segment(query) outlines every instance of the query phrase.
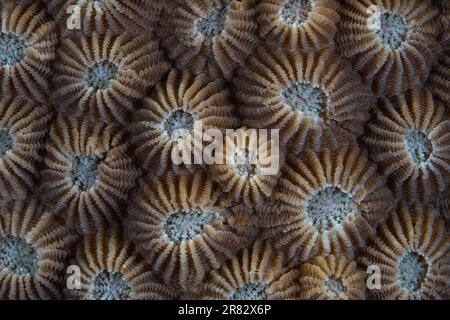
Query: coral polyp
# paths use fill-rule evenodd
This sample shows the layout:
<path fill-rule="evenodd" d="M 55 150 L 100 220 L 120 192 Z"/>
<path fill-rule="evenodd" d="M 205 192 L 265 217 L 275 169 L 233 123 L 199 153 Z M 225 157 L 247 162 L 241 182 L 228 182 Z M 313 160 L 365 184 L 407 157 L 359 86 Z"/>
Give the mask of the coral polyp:
<path fill-rule="evenodd" d="M 376 264 L 381 269 L 381 288 L 377 290 L 371 290 L 371 294 L 380 299 L 440 299 L 448 288 L 448 276 L 450 264 L 450 239 L 446 233 L 444 220 L 440 219 L 432 207 L 423 207 L 419 205 L 414 206 L 410 209 L 402 202 L 387 221 L 380 226 L 377 235 L 372 238 L 367 246 L 363 250 L 360 259 L 365 266 Z"/>
<path fill-rule="evenodd" d="M 221 202 L 218 191 L 205 173 L 199 171 L 194 175 L 185 175 L 177 176 L 172 173 L 160 178 L 145 177 L 139 182 L 140 191 L 134 195 L 132 202 L 128 209 L 129 236 L 137 243 L 138 252 L 143 255 L 146 261 L 151 264 L 154 271 L 160 273 L 166 283 L 186 290 L 198 287 L 207 274 L 209 270 L 219 268 L 226 259 L 230 258 L 253 239 L 258 231 L 257 219 L 250 209 L 242 208 L 227 209 Z"/>
<path fill-rule="evenodd" d="M 168 5 L 162 20 L 161 36 L 163 45 L 166 49 L 171 59 L 175 60 L 176 66 L 180 69 L 194 74 L 205 73 L 214 78 L 221 78 L 230 79 L 238 68 L 243 66 L 247 58 L 252 53 L 258 42 L 256 18 L 256 0 L 175 0 Z"/>
<path fill-rule="evenodd" d="M 308 300 L 450 299 L 450 0 L 1 0 L 0 13 L 0 300 L 60 299 L 73 300 L 236 300 L 218 309 L 187 303 L 179 306 L 177 314 L 212 317 L 219 313 L 262 316 L 279 311 L 269 303 L 241 304 L 239 300 Z"/>
<path fill-rule="evenodd" d="M 340 52 L 351 60 L 354 67 L 362 76 L 366 83 L 371 86 L 376 95 L 394 96 L 419 86 L 425 82 L 440 50 L 438 39 L 439 32 L 438 17 L 439 12 L 431 1 L 398 1 L 394 0 L 384 1 L 379 0 L 359 1 L 344 0 L 342 6 L 342 17 L 339 30 L 337 34 L 337 43 Z"/>

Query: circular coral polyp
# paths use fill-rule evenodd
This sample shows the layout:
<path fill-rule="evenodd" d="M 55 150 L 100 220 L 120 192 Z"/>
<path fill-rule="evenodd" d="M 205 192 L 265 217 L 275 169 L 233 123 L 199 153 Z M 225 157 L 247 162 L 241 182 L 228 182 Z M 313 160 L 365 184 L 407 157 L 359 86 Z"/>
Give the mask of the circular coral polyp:
<path fill-rule="evenodd" d="M 129 300 L 131 292 L 131 287 L 120 272 L 112 272 L 102 271 L 95 276 L 92 282 L 91 289 L 91 296 L 96 300 Z"/>
<path fill-rule="evenodd" d="M 83 191 L 91 189 L 95 184 L 99 177 L 98 166 L 101 161 L 98 157 L 91 155 L 83 155 L 75 155 L 72 159 L 72 166 L 71 173 L 73 184 Z"/>
<path fill-rule="evenodd" d="M 25 41 L 16 35 L 12 33 L 0 33 L 0 64 L 4 66 L 10 66 L 15 64 L 22 60 L 25 56 L 25 52 L 28 47 Z"/>
<path fill-rule="evenodd" d="M 176 243 L 186 242 L 193 239 L 197 236 L 203 234 L 205 226 L 209 225 L 214 222 L 217 216 L 215 212 L 210 210 L 193 209 L 189 211 L 178 211 L 167 216 L 162 222 L 162 227 L 167 237 L 172 241 Z"/>
<path fill-rule="evenodd" d="M 336 225 L 341 223 L 348 215 L 349 213 L 353 211 L 353 201 L 349 195 L 337 187 L 332 186 L 328 186 L 317 191 L 307 202 L 305 208 L 308 218 L 315 228 L 320 232 L 331 229 Z"/>
<path fill-rule="evenodd" d="M 283 98 L 283 102 L 294 111 L 298 110 L 299 111 L 306 116 L 315 119 L 320 119 L 322 114 L 325 112 L 329 95 L 323 88 L 314 85 L 308 81 L 297 81 L 286 86 L 280 91 Z"/>
<path fill-rule="evenodd" d="M 105 90 L 111 87 L 111 80 L 115 79 L 117 75 L 118 71 L 118 67 L 115 63 L 107 61 L 103 61 L 98 63 L 94 63 L 88 70 L 87 77 L 87 82 L 88 86 L 93 88 L 95 90 Z"/>
<path fill-rule="evenodd" d="M 218 7 L 214 8 L 208 12 L 207 12 L 205 16 L 196 20 L 195 24 L 195 28 L 197 32 L 208 38 L 212 38 L 220 34 L 224 30 L 228 12 L 228 6 Z"/>
<path fill-rule="evenodd" d="M 22 276 L 29 274 L 33 274 L 37 272 L 39 268 L 39 258 L 36 250 L 29 244 L 23 239 L 12 236 L 8 236 L 0 239 L 0 266 L 4 267 L 14 274 Z"/>
<path fill-rule="evenodd" d="M 345 293 L 345 287 L 341 281 L 336 279 L 332 277 L 330 277 L 325 281 L 326 293 L 329 297 L 334 298 L 338 297 L 344 293 Z"/>
<path fill-rule="evenodd" d="M 420 164 L 428 160 L 432 152 L 432 144 L 425 134 L 419 131 L 415 130 L 411 130 L 405 137 L 405 141 L 406 149 L 413 162 L 417 164 Z"/>
<path fill-rule="evenodd" d="M 15 143 L 14 139 L 10 134 L 8 129 L 0 128 L 0 159 L 2 159 L 8 152 L 14 148 Z"/>
<path fill-rule="evenodd" d="M 176 130 L 187 130 L 189 131 L 193 129 L 195 120 L 192 114 L 188 112 L 179 109 L 173 112 L 163 121 L 162 126 L 163 131 L 165 131 L 170 138 Z"/>
<path fill-rule="evenodd" d="M 413 251 L 407 251 L 398 261 L 397 269 L 398 269 L 397 275 L 397 279 L 401 287 L 411 293 L 416 291 L 420 289 L 424 282 L 428 271 L 428 264 L 425 260 L 423 256 Z"/>
<path fill-rule="evenodd" d="M 300 25 L 304 23 L 308 20 L 308 16 L 312 8 L 312 0 L 286 0 L 285 4 L 281 7 L 280 17 L 283 22 L 287 25 Z"/>
<path fill-rule="evenodd" d="M 379 21 L 375 30 L 375 33 L 380 41 L 392 49 L 397 49 L 406 40 L 406 36 L 408 31 L 406 22 L 405 18 L 395 13 L 391 13 L 385 12 L 380 15 Z"/>
<path fill-rule="evenodd" d="M 266 287 L 266 286 L 261 283 L 246 283 L 239 288 L 235 290 L 231 296 L 230 295 L 230 300 L 266 300 L 266 297 L 264 291 Z"/>

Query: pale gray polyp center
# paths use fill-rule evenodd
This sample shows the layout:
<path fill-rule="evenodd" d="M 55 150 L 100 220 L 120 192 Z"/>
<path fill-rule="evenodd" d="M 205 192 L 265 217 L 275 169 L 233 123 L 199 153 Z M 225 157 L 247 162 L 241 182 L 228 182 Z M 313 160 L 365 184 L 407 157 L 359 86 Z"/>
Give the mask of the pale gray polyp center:
<path fill-rule="evenodd" d="M 283 22 L 287 25 L 299 25 L 307 21 L 309 13 L 312 9 L 312 5 L 311 0 L 287 0 L 281 9 L 280 17 Z"/>
<path fill-rule="evenodd" d="M 89 68 L 87 76 L 87 82 L 88 86 L 93 88 L 95 90 L 105 90 L 111 87 L 111 80 L 115 79 L 117 75 L 118 71 L 118 67 L 115 63 L 107 61 L 96 63 Z"/>
<path fill-rule="evenodd" d="M 25 52 L 28 47 L 25 41 L 19 37 L 14 34 L 10 33 L 2 33 L 0 36 L 0 64 L 4 66 L 10 66 L 15 64 L 22 60 L 25 56 Z"/>
<path fill-rule="evenodd" d="M 163 121 L 162 125 L 162 129 L 167 133 L 169 137 L 172 137 L 172 134 L 178 130 L 185 130 L 190 131 L 194 128 L 194 124 L 195 120 L 191 113 L 179 109 L 173 112 Z"/>
<path fill-rule="evenodd" d="M 199 19 L 195 22 L 195 27 L 197 31 L 205 37 L 212 38 L 219 34 L 224 30 L 227 16 L 228 12 L 228 6 L 224 6 L 222 7 L 217 7 L 211 10 L 203 17 Z"/>
<path fill-rule="evenodd" d="M 413 251 L 409 251 L 401 257 L 398 261 L 397 269 L 398 269 L 397 275 L 397 279 L 401 287 L 410 292 L 414 292 L 421 288 L 425 280 L 428 269 L 428 264 L 425 260 L 423 256 Z"/>
<path fill-rule="evenodd" d="M 126 300 L 130 299 L 131 287 L 120 272 L 111 272 L 103 271 L 95 276 L 92 282 L 91 287 L 91 295 L 93 299 L 98 300 Z"/>
<path fill-rule="evenodd" d="M 246 283 L 239 288 L 235 290 L 231 296 L 230 295 L 230 300 L 266 300 L 266 297 L 264 291 L 266 286 L 264 284 L 260 283 Z"/>
<path fill-rule="evenodd" d="M 15 144 L 14 138 L 10 134 L 8 129 L 1 128 L 0 131 L 0 159 L 4 158 L 8 152 L 14 148 Z"/>
<path fill-rule="evenodd" d="M 405 19 L 401 16 L 395 13 L 389 13 L 385 12 L 380 15 L 380 19 L 379 23 L 376 27 L 375 32 L 380 41 L 392 49 L 396 49 L 401 46 L 402 42 L 406 41 L 407 30 L 408 32 L 407 25 Z"/>
<path fill-rule="evenodd" d="M 4 238 L 0 238 L 0 267 L 6 268 L 12 273 L 22 276 L 28 274 L 32 274 L 38 271 L 39 267 L 39 258 L 36 250 L 29 244 L 23 239 L 12 236 L 8 236 Z"/>
<path fill-rule="evenodd" d="M 256 164 L 255 157 L 257 157 L 246 148 L 243 151 L 241 148 L 237 148 L 235 154 L 234 161 L 234 165 L 239 176 L 251 176 L 255 174 L 256 172 Z"/>
<path fill-rule="evenodd" d="M 354 209 L 354 203 L 350 196 L 337 187 L 328 186 L 318 191 L 306 202 L 305 210 L 309 219 L 314 227 L 320 232 L 328 230 L 341 223 Z"/>
<path fill-rule="evenodd" d="M 415 164 L 420 164 L 428 160 L 432 152 L 432 144 L 425 134 L 419 131 L 415 130 L 411 130 L 405 137 L 405 141 L 406 149 L 410 157 Z"/>
<path fill-rule="evenodd" d="M 320 87 L 314 85 L 307 81 L 297 81 L 299 82 L 292 83 L 284 87 L 281 92 L 284 104 L 290 107 L 293 111 L 297 110 L 306 116 L 315 119 L 320 119 L 326 110 L 328 99 L 328 93 Z"/>
<path fill-rule="evenodd" d="M 217 214 L 211 210 L 193 209 L 189 211 L 180 211 L 169 214 L 162 222 L 162 229 L 169 240 L 174 242 L 179 243 L 191 240 L 197 236 L 203 234 L 205 226 L 212 224 L 217 219 Z"/>
<path fill-rule="evenodd" d="M 80 190 L 85 191 L 91 189 L 95 184 L 99 176 L 98 167 L 101 160 L 97 157 L 92 155 L 76 155 L 72 157 L 72 162 L 71 175 L 74 186 L 75 184 Z"/>
<path fill-rule="evenodd" d="M 326 281 L 325 284 L 326 289 L 327 287 L 327 292 L 326 290 L 327 295 L 333 298 L 335 298 L 339 296 L 340 294 L 344 293 L 345 289 L 345 288 L 341 281 L 337 280 L 333 278 L 329 277 Z"/>

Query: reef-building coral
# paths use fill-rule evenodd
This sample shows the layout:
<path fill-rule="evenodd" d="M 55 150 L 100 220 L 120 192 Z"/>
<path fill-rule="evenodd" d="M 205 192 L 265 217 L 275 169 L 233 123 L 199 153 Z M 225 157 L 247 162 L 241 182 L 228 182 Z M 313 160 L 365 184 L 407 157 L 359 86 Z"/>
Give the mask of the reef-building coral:
<path fill-rule="evenodd" d="M 225 260 L 232 257 L 242 248 L 247 246 L 253 240 L 258 230 L 258 221 L 253 211 L 245 208 L 227 209 L 220 201 L 219 194 L 205 173 L 197 171 L 197 174 L 179 176 L 169 173 L 164 177 L 146 177 L 140 181 L 139 190 L 134 196 L 128 211 L 128 233 L 131 239 L 136 243 L 138 250 L 152 267 L 154 271 L 159 273 L 167 284 L 177 286 L 184 290 L 191 289 L 199 286 L 209 270 L 219 268 Z"/>
<path fill-rule="evenodd" d="M 437 62 L 432 71 L 427 84 L 427 88 L 435 95 L 444 101 L 448 105 L 450 105 L 450 44 L 445 51 L 440 54 Z"/>
<path fill-rule="evenodd" d="M 257 25 L 255 20 L 257 0 L 176 0 L 167 5 L 166 13 L 162 19 L 161 37 L 163 45 L 166 49 L 170 58 L 174 60 L 177 67 L 195 74 L 208 73 L 212 78 L 223 77 L 230 79 L 237 68 L 242 67 L 247 57 L 252 53 L 258 42 Z"/>
<path fill-rule="evenodd" d="M 410 202 L 418 200 L 426 203 L 431 201 L 434 195 L 446 188 L 450 182 L 449 170 L 450 160 L 449 150 L 450 146 L 450 118 L 445 106 L 439 99 L 434 98 L 428 89 L 408 91 L 406 94 L 389 99 L 382 99 L 377 113 L 368 126 L 368 131 L 364 141 L 371 151 L 371 157 L 380 163 L 384 174 L 388 179 L 397 195 L 402 196 Z"/>
<path fill-rule="evenodd" d="M 0 300 L 29 299 L 61 299 L 61 294 L 64 281 L 65 266 L 77 237 L 66 227 L 58 222 L 49 211 L 46 211 L 39 203 L 35 197 L 24 200 L 1 201 L 0 206 Z"/>
<path fill-rule="evenodd" d="M 42 159 L 48 127 L 52 119 L 52 112 L 45 106 L 24 98 L 17 97 L 13 99 L 9 98 L 4 98 L 0 99 L 0 198 L 26 198 L 35 186 L 38 181 L 39 175 L 39 166 Z"/>
<path fill-rule="evenodd" d="M 345 258 L 341 256 L 337 257 L 332 255 L 326 256 L 318 256 L 313 258 L 301 266 L 298 271 L 298 285 L 300 288 L 297 298 L 301 299 L 326 300 L 364 300 L 366 297 L 366 272 L 358 268 L 356 262 Z"/>
<path fill-rule="evenodd" d="M 57 23 L 63 32 L 71 32 L 80 30 L 87 34 L 94 32 L 103 33 L 110 30 L 119 34 L 126 30 L 135 32 L 136 33 L 153 28 L 161 12 L 162 5 L 159 1 L 147 0 L 104 0 L 100 1 L 82 0 L 52 0 L 48 2 L 49 12 L 54 16 Z"/>
<path fill-rule="evenodd" d="M 61 216 L 76 230 L 83 233 L 89 233 L 101 229 L 107 224 L 116 225 L 120 222 L 122 207 L 127 199 L 131 190 L 135 185 L 140 172 L 133 158 L 130 142 L 125 139 L 125 132 L 117 126 L 104 124 L 87 120 L 80 120 L 73 118 L 68 118 L 60 114 L 50 129 L 50 136 L 47 142 L 40 188 L 43 200 L 52 210 L 56 214 Z"/>
<path fill-rule="evenodd" d="M 354 67 L 377 95 L 393 96 L 423 84 L 427 78 L 440 49 L 437 37 L 439 36 L 438 11 L 431 0 L 411 0 L 405 1 L 391 0 L 387 1 L 377 0 L 354 1 L 350 0 L 342 1 L 341 21 L 337 37 L 337 41 L 340 52 L 350 59 Z"/>
<path fill-rule="evenodd" d="M 212 271 L 206 280 L 199 297 L 203 299 L 234 300 L 266 300 L 279 298 L 276 294 L 284 294 L 284 292 L 278 292 L 280 285 L 277 281 L 282 273 L 283 261 L 283 256 L 273 248 L 269 242 L 256 241 L 251 247 L 243 249 L 235 256 L 227 261 L 220 269 Z"/>
<path fill-rule="evenodd" d="M 339 4 L 334 0 L 261 0 L 257 8 L 259 28 L 259 35 L 263 39 L 270 45 L 290 50 L 313 51 L 327 47 L 334 46 L 334 40 L 337 30 L 337 25 L 340 19 L 339 12 Z"/>
<path fill-rule="evenodd" d="M 367 238 L 374 234 L 377 224 L 383 220 L 393 200 L 390 192 L 384 185 L 384 180 L 377 173 L 376 166 L 369 160 L 367 155 L 354 143 L 339 144 L 336 149 L 328 148 L 318 151 L 304 150 L 298 158 L 290 156 L 282 170 L 282 177 L 272 198 L 279 202 L 272 205 L 261 218 L 261 223 L 265 230 L 265 236 L 273 238 L 277 250 L 283 250 L 289 259 L 294 258 L 301 261 L 306 260 L 316 253 L 353 256 L 355 248 L 363 246 Z"/>
<path fill-rule="evenodd" d="M 98 233 L 86 236 L 76 249 L 75 258 L 71 261 L 71 265 L 79 267 L 80 273 L 79 278 L 80 282 L 79 286 L 69 289 L 65 289 L 68 299 L 99 300 L 149 300 L 172 299 L 175 297 L 174 291 L 159 282 L 151 272 L 149 268 L 137 254 L 132 243 L 128 240 L 124 240 L 122 234 L 117 230 L 113 230 L 107 231 L 103 230 Z"/>
<path fill-rule="evenodd" d="M 35 1 L 32 3 L 17 4 L 13 1 L 2 1 L 0 8 L 1 13 L 0 20 L 2 27 L 0 34 L 0 77 L 1 81 L 0 90 L 0 95 L 3 97 L 19 95 L 31 98 L 41 102 L 46 102 L 49 91 L 49 78 L 52 72 L 51 68 L 51 64 L 55 57 L 55 49 L 58 39 L 55 23 L 49 17 L 46 9 L 40 1 Z"/>
<path fill-rule="evenodd" d="M 361 254 L 360 261 L 366 266 L 374 265 L 378 267 L 381 273 L 381 288 L 370 291 L 378 299 L 440 299 L 447 289 L 448 295 L 448 284 L 450 268 L 450 237 L 446 234 L 444 221 L 438 217 L 437 212 L 431 207 L 414 206 L 409 210 L 405 204 L 400 204 L 395 211 L 386 222 L 380 225 L 377 236 L 373 237 Z"/>
<path fill-rule="evenodd" d="M 155 84 L 169 68 L 169 64 L 165 61 L 157 40 L 144 33 L 137 36 L 126 32 L 116 36 L 108 30 L 105 34 L 94 33 L 87 35 L 83 35 L 76 33 L 61 39 L 61 44 L 57 51 L 57 59 L 55 63 L 55 75 L 52 79 L 55 90 L 52 96 L 52 101 L 59 111 L 77 116 L 98 119 L 111 123 L 128 123 L 130 112 L 137 111 L 138 103 L 144 96 L 146 87 Z"/>
<path fill-rule="evenodd" d="M 240 128 L 231 135 L 227 135 L 217 152 L 221 155 L 220 163 L 211 164 L 208 168 L 211 174 L 211 179 L 215 181 L 227 195 L 230 201 L 236 203 L 242 203 L 247 206 L 251 206 L 261 202 L 269 197 L 278 180 L 285 156 L 283 151 L 273 136 L 267 135 L 258 135 L 258 131 L 245 128 Z"/>
<path fill-rule="evenodd" d="M 320 143 L 324 129 L 339 126 L 357 134 L 362 133 L 364 123 L 368 117 L 372 102 L 372 97 L 370 92 L 362 86 L 359 77 L 345 61 L 341 60 L 332 50 L 325 50 L 315 53 L 306 53 L 299 51 L 286 53 L 280 50 L 264 48 L 259 48 L 257 53 L 240 73 L 236 81 L 237 96 L 243 103 L 239 110 L 244 120 L 244 124 L 251 128 L 261 128 L 280 129 L 280 139 L 282 143 L 289 142 L 289 146 L 292 152 L 296 153 L 300 152 L 306 142 L 311 147 L 317 147 Z"/>
<path fill-rule="evenodd" d="M 213 81 L 203 74 L 196 76 L 189 73 L 172 70 L 166 78 L 157 84 L 149 96 L 144 98 L 143 106 L 133 115 L 130 128 L 133 135 L 131 139 L 136 148 L 135 153 L 144 168 L 149 171 L 160 175 L 171 169 L 178 171 L 191 166 L 186 163 L 181 164 L 173 162 L 172 153 L 175 148 L 181 148 L 183 141 L 187 144 L 193 144 L 198 134 L 202 137 L 203 133 L 209 129 L 225 130 L 235 128 L 239 123 L 234 113 L 235 109 L 231 101 L 228 90 L 221 85 L 219 81 Z M 191 164 L 195 164 L 194 159 L 189 155 Z M 201 138 L 198 142 L 203 143 Z"/>

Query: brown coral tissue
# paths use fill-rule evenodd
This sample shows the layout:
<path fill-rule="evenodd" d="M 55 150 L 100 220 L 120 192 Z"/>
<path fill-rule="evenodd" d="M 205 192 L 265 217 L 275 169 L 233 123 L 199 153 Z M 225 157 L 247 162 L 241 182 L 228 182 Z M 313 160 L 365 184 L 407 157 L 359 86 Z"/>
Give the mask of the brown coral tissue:
<path fill-rule="evenodd" d="M 168 64 L 158 46 L 158 41 L 145 34 L 137 35 L 126 33 L 117 36 L 108 30 L 105 34 L 94 33 L 87 35 L 76 34 L 63 38 L 57 53 L 57 59 L 55 63 L 55 75 L 52 80 L 55 90 L 51 99 L 59 111 L 81 117 L 97 119 L 112 123 L 128 123 L 130 112 L 136 111 L 138 102 L 143 98 L 147 86 L 154 85 L 169 68 Z"/>
<path fill-rule="evenodd" d="M 140 183 L 139 190 L 132 199 L 132 203 L 128 209 L 129 236 L 138 245 L 138 250 L 152 267 L 154 271 L 160 273 L 167 284 L 177 286 L 185 290 L 198 287 L 210 269 L 218 269 L 226 259 L 231 257 L 253 240 L 258 230 L 258 221 L 253 211 L 243 208 L 228 209 L 222 205 L 217 191 L 205 173 L 199 172 L 193 176 L 185 175 L 177 176 L 170 173 L 162 178 L 144 178 Z"/>
<path fill-rule="evenodd" d="M 126 30 L 131 30 L 135 32 L 139 32 L 153 27 L 161 11 L 161 5 L 158 1 L 148 0 L 104 0 L 100 1 L 72 0 L 47 0 L 49 3 L 49 10 L 54 16 L 58 24 L 63 31 L 68 33 L 74 30 L 80 30 L 87 34 L 94 32 L 98 32 L 102 33 L 111 30 L 119 34 Z"/>
<path fill-rule="evenodd" d="M 250 248 L 246 248 L 241 251 L 235 256 L 226 262 L 220 269 L 212 271 L 206 281 L 199 297 L 203 299 L 232 300 L 260 300 L 281 299 L 289 291 L 281 289 L 289 288 L 291 284 L 290 279 L 284 278 L 282 273 L 283 265 L 283 255 L 275 251 L 272 245 L 268 242 L 256 241 Z"/>
<path fill-rule="evenodd" d="M 244 124 L 252 128 L 263 128 L 280 129 L 280 139 L 282 143 L 288 143 L 292 153 L 299 153 L 306 142 L 310 147 L 319 146 L 324 129 L 338 126 L 358 135 L 362 133 L 364 123 L 368 117 L 372 102 L 372 97 L 370 92 L 362 86 L 359 77 L 346 62 L 341 59 L 331 50 L 325 50 L 315 53 L 306 53 L 299 51 L 287 53 L 275 49 L 259 48 L 256 55 L 240 73 L 236 81 L 237 91 L 237 96 L 243 103 L 239 110 L 244 120 Z"/>
<path fill-rule="evenodd" d="M 268 303 L 224 303 L 221 310 L 186 302 L 174 309 L 180 316 L 211 317 L 218 314 L 261 316 L 277 312 L 273 300 L 349 300 L 414 299 L 450 300 L 450 0 L 0 0 L 0 300 L 272 300 Z M 148 315 L 156 311 L 150 304 Z"/>
<path fill-rule="evenodd" d="M 365 266 L 375 266 L 381 271 L 381 289 L 370 290 L 377 299 L 441 299 L 443 295 L 448 294 L 448 289 L 450 266 L 450 237 L 446 234 L 444 221 L 438 217 L 437 212 L 430 207 L 414 206 L 410 210 L 403 202 L 395 211 L 386 222 L 379 227 L 378 233 L 363 250 L 360 260 Z"/>
<path fill-rule="evenodd" d="M 66 227 L 56 221 L 52 214 L 41 206 L 36 198 L 25 200 L 1 201 L 0 206 L 0 300 L 51 299 L 61 299 L 64 282 L 65 266 L 77 237 Z"/>
<path fill-rule="evenodd" d="M 136 155 L 144 168 L 152 173 L 162 175 L 169 169 L 176 171 L 182 171 L 182 165 L 173 162 L 172 154 L 183 144 L 193 144 L 195 138 L 198 134 L 202 135 L 207 129 L 217 129 L 224 133 L 226 129 L 231 129 L 237 126 L 238 120 L 234 113 L 234 106 L 231 102 L 230 95 L 227 89 L 222 86 L 219 81 L 213 81 L 203 74 L 196 76 L 189 73 L 172 70 L 164 81 L 157 83 L 150 95 L 144 98 L 143 106 L 133 115 L 130 127 L 133 135 L 131 140 L 136 147 Z M 184 167 L 191 167 L 185 163 Z M 188 142 L 187 136 L 191 138 Z M 194 159 L 190 159 L 193 164 Z"/>
<path fill-rule="evenodd" d="M 337 37 L 338 47 L 343 54 L 352 60 L 353 65 L 360 73 L 377 95 L 383 95 L 392 96 L 400 94 L 406 90 L 419 86 L 426 80 L 440 48 L 438 41 L 439 30 L 438 17 L 439 11 L 433 4 L 431 0 L 407 0 L 403 1 L 395 0 L 366 0 L 362 1 L 344 0 L 343 4 L 341 24 Z"/>
<path fill-rule="evenodd" d="M 338 2 L 334 0 L 261 0 L 257 8 L 259 28 L 259 35 L 270 45 L 294 51 L 316 51 L 325 47 L 334 46 L 333 40 L 337 31 L 337 25 L 340 19 Z"/>
<path fill-rule="evenodd" d="M 298 275 L 298 281 L 300 289 L 297 298 L 301 299 L 316 300 L 364 300 L 366 297 L 366 272 L 362 270 L 358 269 L 356 262 L 347 259 L 343 257 L 338 257 L 331 255 L 326 256 L 318 256 L 313 258 L 299 268 Z"/>
<path fill-rule="evenodd" d="M 383 179 L 376 173 L 376 167 L 369 160 L 366 154 L 356 145 L 352 143 L 339 145 L 337 149 L 326 148 L 317 152 L 306 150 L 301 154 L 300 158 L 288 157 L 287 164 L 282 171 L 282 177 L 273 196 L 278 203 L 273 204 L 261 219 L 267 237 L 274 238 L 276 248 L 285 252 L 288 258 L 294 258 L 301 261 L 306 260 L 317 252 L 327 254 L 352 256 L 355 248 L 364 246 L 366 239 L 374 233 L 376 225 L 384 219 L 392 199 L 391 192 L 384 186 Z"/>
<path fill-rule="evenodd" d="M 0 99 L 0 198 L 10 199 L 13 198 L 26 198 L 28 193 L 32 191 L 39 179 L 39 168 L 45 146 L 45 139 L 48 131 L 48 127 L 52 119 L 52 112 L 45 106 L 24 98 L 17 97 L 13 99 L 7 98 Z"/>
<path fill-rule="evenodd" d="M 79 120 L 59 115 L 50 130 L 50 136 L 47 142 L 40 189 L 43 200 L 55 214 L 62 216 L 73 228 L 82 233 L 90 233 L 100 229 L 106 224 L 115 225 L 120 222 L 122 207 L 127 199 L 130 191 L 135 185 L 140 172 L 132 156 L 131 144 L 125 140 L 125 131 L 114 125 L 109 126 L 87 120 Z"/>
<path fill-rule="evenodd" d="M 371 157 L 381 165 L 384 175 L 389 179 L 396 194 L 403 197 L 410 202 L 418 200 L 425 203 L 430 202 L 437 193 L 443 191 L 450 183 L 450 156 L 449 152 L 450 144 L 450 120 L 448 111 L 442 101 L 433 97 L 429 90 L 412 90 L 406 94 L 389 99 L 383 99 L 374 118 L 368 125 L 368 132 L 364 140 L 371 152 Z"/>
<path fill-rule="evenodd" d="M 58 41 L 58 36 L 55 24 L 49 17 L 46 9 L 40 1 L 35 1 L 30 4 L 17 4 L 13 1 L 2 1 L 0 8 L 1 13 L 0 20 L 2 26 L 0 34 L 0 77 L 1 81 L 0 90 L 0 94 L 2 97 L 18 95 L 35 99 L 41 102 L 46 102 L 49 91 L 49 79 L 52 72 L 51 65 L 55 57 L 55 48 Z"/>
<path fill-rule="evenodd" d="M 103 230 L 96 234 L 86 236 L 82 242 L 77 246 L 75 258 L 71 263 L 72 266 L 77 266 L 80 270 L 80 286 L 70 289 L 65 289 L 68 299 L 97 300 L 151 300 L 174 299 L 174 292 L 157 281 L 149 268 L 137 254 L 132 243 L 128 240 L 124 240 L 122 236 L 118 230 L 105 231 Z"/>
<path fill-rule="evenodd" d="M 223 77 L 230 79 L 236 69 L 243 66 L 247 57 L 251 54 L 258 42 L 257 27 L 255 19 L 256 15 L 256 0 L 173 0 L 167 7 L 166 13 L 162 20 L 161 36 L 162 42 L 168 53 L 170 58 L 174 60 L 177 67 L 195 74 L 206 73 L 214 78 Z"/>

